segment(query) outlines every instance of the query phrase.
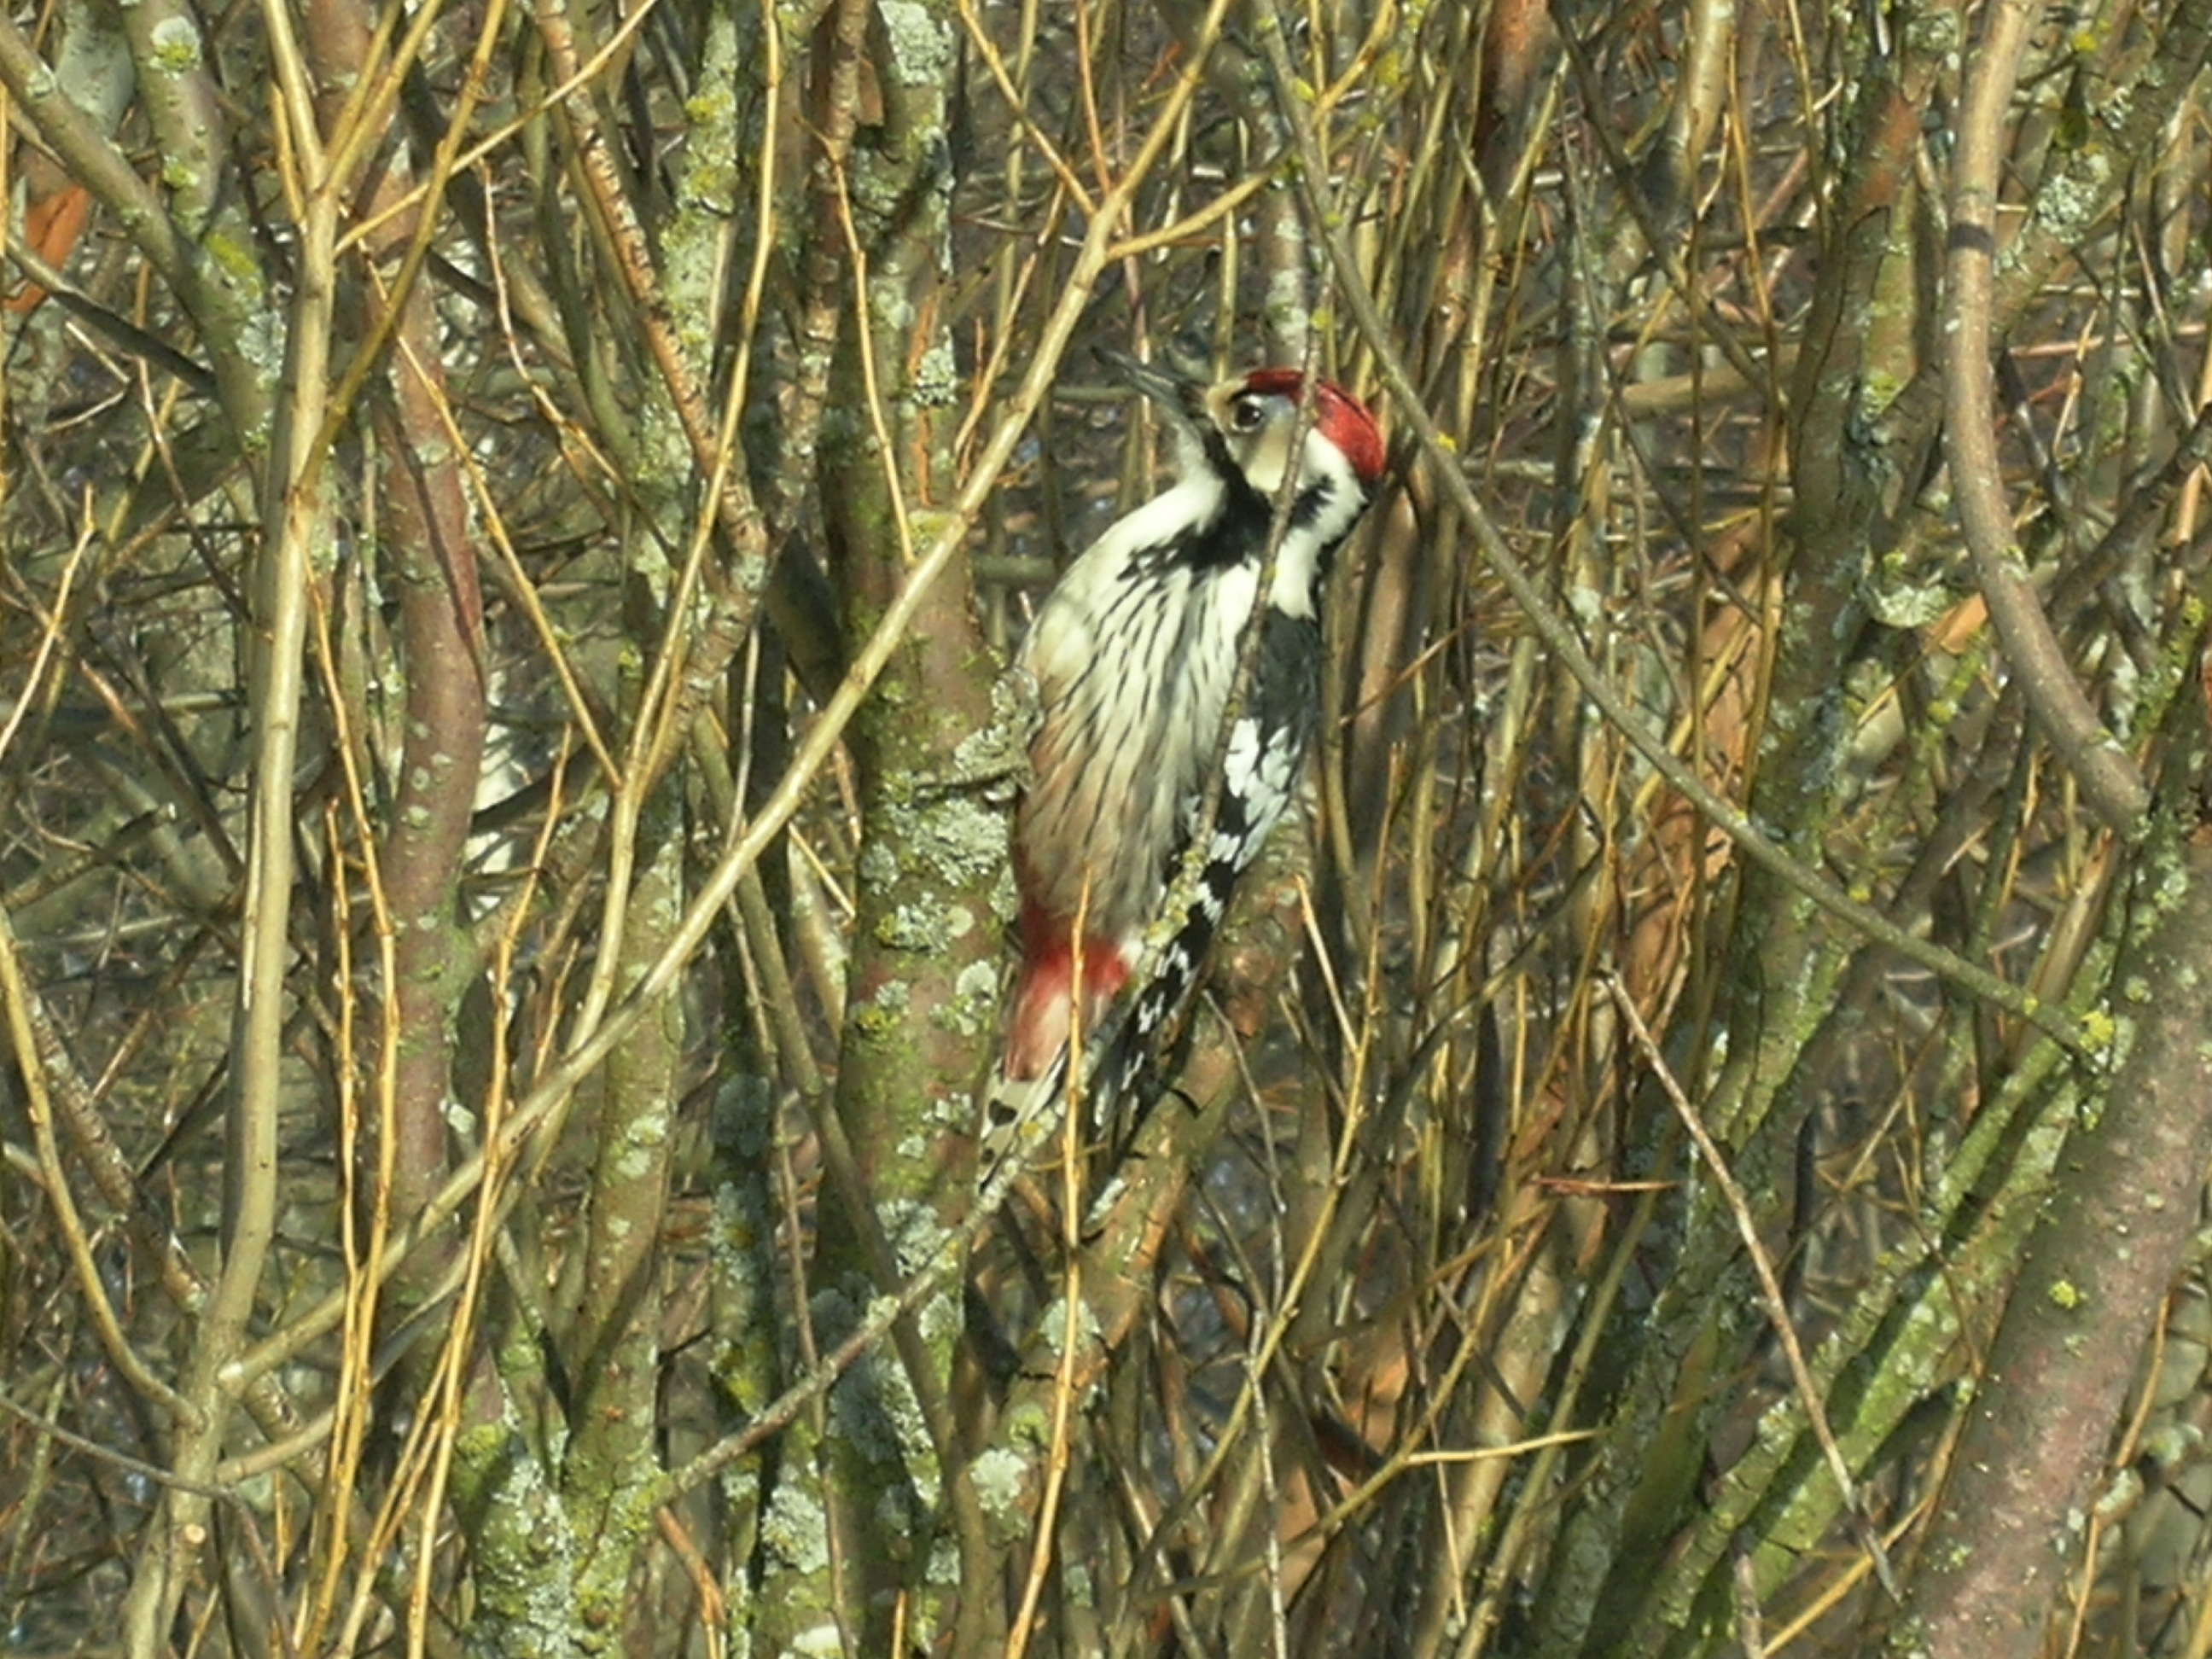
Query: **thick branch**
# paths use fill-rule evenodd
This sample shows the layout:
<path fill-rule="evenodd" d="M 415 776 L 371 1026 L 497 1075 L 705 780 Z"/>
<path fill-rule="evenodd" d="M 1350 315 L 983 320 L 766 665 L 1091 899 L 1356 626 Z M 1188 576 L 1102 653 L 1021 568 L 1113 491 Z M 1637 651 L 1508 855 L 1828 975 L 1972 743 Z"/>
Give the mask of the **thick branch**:
<path fill-rule="evenodd" d="M 2032 1650 L 2078 1544 L 2078 1516 L 2092 1504 L 2112 1433 L 2138 1366 L 2143 1344 L 2193 1234 L 2205 1166 L 2212 1156 L 2212 1060 L 2203 1039 L 2212 1024 L 2212 972 L 2207 972 L 2206 941 L 2212 939 L 2212 830 L 2196 823 L 2179 842 L 2148 848 L 2136 902 L 2148 917 L 2118 978 L 2138 1033 L 2094 1111 L 2074 1131 L 1991 1351 L 1904 1614 L 1893 1635 L 1892 1650 L 1941 1659 Z"/>
<path fill-rule="evenodd" d="M 2097 716 L 2035 596 L 2012 531 L 1995 433 L 1990 343 L 1998 185 L 2020 55 L 2039 7 L 2030 0 L 2009 0 L 1995 7 L 1970 74 L 1954 167 L 1944 330 L 1947 451 L 1965 538 L 1990 614 L 2031 708 L 2098 817 L 2123 832 L 2140 821 L 2150 800 L 2141 772 Z"/>

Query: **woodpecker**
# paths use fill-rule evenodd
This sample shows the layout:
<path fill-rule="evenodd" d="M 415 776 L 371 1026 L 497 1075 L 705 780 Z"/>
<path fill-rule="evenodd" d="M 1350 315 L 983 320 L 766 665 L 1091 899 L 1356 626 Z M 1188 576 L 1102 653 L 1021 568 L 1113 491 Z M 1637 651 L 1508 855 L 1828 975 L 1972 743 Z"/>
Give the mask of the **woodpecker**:
<path fill-rule="evenodd" d="M 1036 614 L 1016 665 L 1033 682 L 1040 717 L 1014 832 L 1020 959 L 1006 1044 L 985 1124 L 981 1173 L 987 1184 L 1009 1152 L 1032 1145 L 1058 1117 L 1078 1014 L 1085 1044 L 1111 1021 L 1085 1085 L 1093 1121 L 1142 1111 L 1156 1047 L 1191 993 L 1237 881 L 1297 792 L 1321 713 L 1323 590 L 1333 556 L 1353 528 L 1383 471 L 1386 449 L 1371 416 L 1353 396 L 1326 380 L 1312 386 L 1310 421 L 1296 451 L 1296 483 L 1267 588 L 1261 595 L 1277 495 L 1292 459 L 1305 383 L 1298 370 L 1267 368 L 1209 388 L 1118 358 L 1120 372 L 1165 409 L 1176 438 L 1178 483 L 1109 528 L 1067 570 Z M 1196 890 L 1181 915 L 1164 916 L 1184 852 L 1202 829 L 1209 837 Z M 1255 604 L 1265 608 L 1253 678 L 1224 746 L 1223 728 Z M 1168 932 L 1157 973 L 1116 1010 L 1156 924 Z M 1216 763 L 1223 770 L 1211 826 L 1203 823 Z"/>

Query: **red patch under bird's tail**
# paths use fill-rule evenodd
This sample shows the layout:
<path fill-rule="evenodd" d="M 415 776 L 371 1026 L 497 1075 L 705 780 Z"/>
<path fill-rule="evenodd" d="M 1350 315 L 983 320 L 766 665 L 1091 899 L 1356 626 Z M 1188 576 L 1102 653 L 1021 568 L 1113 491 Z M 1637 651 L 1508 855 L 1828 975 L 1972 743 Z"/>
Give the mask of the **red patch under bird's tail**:
<path fill-rule="evenodd" d="M 1067 1041 L 1073 1023 L 1079 970 L 1082 994 L 1082 1026 L 1086 1033 L 1096 1029 L 1097 1019 L 1129 977 L 1133 964 L 1116 943 L 1094 938 L 1084 940 L 1079 961 L 1072 929 L 1027 904 L 1021 917 L 1022 957 L 1002 1072 L 1009 1080 L 1027 1080 L 1043 1075 Z"/>

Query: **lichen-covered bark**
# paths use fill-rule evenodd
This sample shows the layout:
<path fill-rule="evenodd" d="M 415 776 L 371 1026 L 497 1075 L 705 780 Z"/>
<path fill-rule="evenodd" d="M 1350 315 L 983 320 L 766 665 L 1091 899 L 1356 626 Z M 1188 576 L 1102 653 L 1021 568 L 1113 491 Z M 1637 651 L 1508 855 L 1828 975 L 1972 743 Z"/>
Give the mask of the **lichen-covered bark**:
<path fill-rule="evenodd" d="M 2195 1233 L 2204 1170 L 2212 1160 L 2212 831 L 2199 812 L 2204 740 L 2197 734 L 2188 765 L 2172 765 L 2166 780 L 2166 810 L 2140 861 L 2130 903 L 2129 945 L 2118 965 L 2113 1012 L 2127 1048 L 2119 1066 L 2087 1099 L 2024 1256 L 1944 1484 L 1917 1577 L 1889 1635 L 1888 1651 L 1904 1659 L 1972 1659 L 1987 1653 L 2036 1650 L 2056 1598 L 2068 1588 L 2113 1431 L 2138 1370 L 2144 1343 Z"/>
<path fill-rule="evenodd" d="M 564 1337 L 564 1356 L 574 1392 L 569 1442 L 559 1471 L 562 1494 L 581 1543 L 574 1587 L 579 1619 L 609 1643 L 619 1630 L 634 1556 L 653 1521 L 646 1494 L 659 1470 L 657 1407 L 662 1302 L 662 1240 L 684 1048 L 683 1008 L 671 997 L 635 1029 L 608 1060 L 599 1090 L 590 1208 L 581 1249 L 581 1297 Z M 625 980 L 634 981 L 664 948 L 672 932 L 683 891 L 680 842 L 666 832 L 632 892 L 624 939 Z"/>
<path fill-rule="evenodd" d="M 379 860 L 392 926 L 392 994 L 398 1003 L 389 1120 L 380 1127 L 392 1139 L 391 1218 L 401 1225 L 418 1213 L 448 1170 L 446 1114 L 453 1092 L 453 1021 L 475 967 L 459 910 L 459 890 L 484 752 L 486 719 L 482 605 L 459 459 L 442 421 L 447 401 L 431 294 L 418 285 L 407 291 L 397 327 L 393 386 L 379 407 L 388 586 L 400 603 L 404 726 L 394 811 Z M 424 1292 L 443 1264 L 428 1252 L 420 1254 L 398 1289 L 399 1305 Z M 393 257 L 413 225 L 411 215 L 396 223 L 381 251 Z M 398 170 L 389 188 L 401 191 L 409 175 Z"/>
<path fill-rule="evenodd" d="M 734 1079 L 714 1109 L 713 1138 L 716 1173 L 710 1246 L 713 1275 L 710 1314 L 714 1333 L 713 1373 L 726 1410 L 736 1422 L 754 1416 L 776 1395 L 786 1376 L 781 1337 L 786 1323 L 778 1303 L 775 1254 L 777 1206 L 775 1200 L 775 1092 L 769 1079 L 758 1074 Z M 720 1513 L 731 1561 L 752 1564 L 765 1537 L 765 1508 L 774 1491 L 775 1458 L 764 1449 L 722 1477 Z M 753 1615 L 749 1604 L 732 1607 L 732 1639 L 738 1638 Z"/>
<path fill-rule="evenodd" d="M 1960 1167 L 1980 1170 L 2002 1145 L 2016 1149 L 1994 1177 L 1993 1194 L 1978 1203 L 1971 1181 L 1954 1180 L 1929 1197 L 1917 1251 L 1899 1252 L 1808 1358 L 1811 1377 L 1850 1469 L 1877 1474 L 1900 1452 L 1892 1441 L 1917 1414 L 1938 1418 L 1960 1340 L 1984 1327 L 2003 1296 L 2082 1093 L 2054 1045 L 2045 1048 L 1984 1115 Z M 1670 1554 L 1614 1651 L 1650 1655 L 1696 1652 L 1723 1624 L 1733 1576 L 1729 1553 L 1746 1537 L 1758 1537 L 1752 1572 L 1763 1597 L 1778 1586 L 1836 1523 L 1842 1499 L 1794 1395 L 1778 1401 L 1761 1415 L 1752 1444 L 1726 1471 L 1686 1539 Z"/>
<path fill-rule="evenodd" d="M 1006 832 L 1002 805 L 963 778 L 963 747 L 993 722 L 989 690 L 997 669 L 975 629 L 963 580 L 939 581 L 851 731 L 863 818 L 854 938 L 834 1107 L 853 1163 L 828 1171 L 835 1193 L 823 1208 L 811 1304 L 818 1341 L 826 1346 L 853 1327 L 867 1302 L 927 1257 L 967 1210 L 974 1094 L 994 1037 Z M 848 638 L 863 638 L 905 581 L 908 553 L 927 537 L 951 490 L 952 367 L 938 307 L 949 251 L 951 158 L 944 143 L 954 27 L 951 7 L 895 0 L 875 7 L 833 5 L 819 32 L 817 89 L 834 98 L 848 88 L 848 56 L 865 37 L 881 100 L 881 122 L 858 133 L 841 165 L 820 164 L 812 179 L 812 258 L 841 272 L 842 331 L 829 378 L 819 461 L 824 529 Z M 894 1607 L 904 1597 L 909 1640 L 928 1644 L 955 1618 L 948 1514 L 957 1508 L 945 1390 L 960 1321 L 957 1285 L 920 1308 L 894 1349 L 870 1356 L 836 1386 L 815 1454 L 785 1456 L 763 1535 L 789 1557 L 767 1598 L 781 1609 L 760 1635 L 789 1640 L 835 1605 L 862 1651 L 886 1651 Z M 803 1518 L 836 1529 L 835 1583 L 830 1553 L 794 1553 Z M 867 285 L 856 295 L 852 277 L 864 258 Z M 854 110 L 831 108 L 824 120 L 852 122 Z"/>
<path fill-rule="evenodd" d="M 569 1659 L 583 1649 L 574 1584 L 580 1544 L 568 1512 L 551 1481 L 542 1448 L 532 1444 L 510 1407 L 474 1423 L 456 1439 L 450 1476 L 454 1510 L 470 1540 L 475 1593 L 469 1634 L 475 1650 L 526 1659 Z"/>

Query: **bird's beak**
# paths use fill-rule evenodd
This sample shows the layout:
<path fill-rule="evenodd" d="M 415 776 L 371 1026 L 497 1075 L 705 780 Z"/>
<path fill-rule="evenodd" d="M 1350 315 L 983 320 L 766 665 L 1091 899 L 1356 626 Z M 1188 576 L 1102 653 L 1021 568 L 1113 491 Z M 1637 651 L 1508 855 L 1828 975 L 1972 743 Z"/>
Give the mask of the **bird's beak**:
<path fill-rule="evenodd" d="M 1097 356 L 1114 376 L 1155 401 L 1179 422 L 1194 422 L 1203 416 L 1207 388 L 1198 381 L 1165 371 L 1157 365 L 1145 363 L 1126 354 L 1103 346 L 1095 348 Z"/>

